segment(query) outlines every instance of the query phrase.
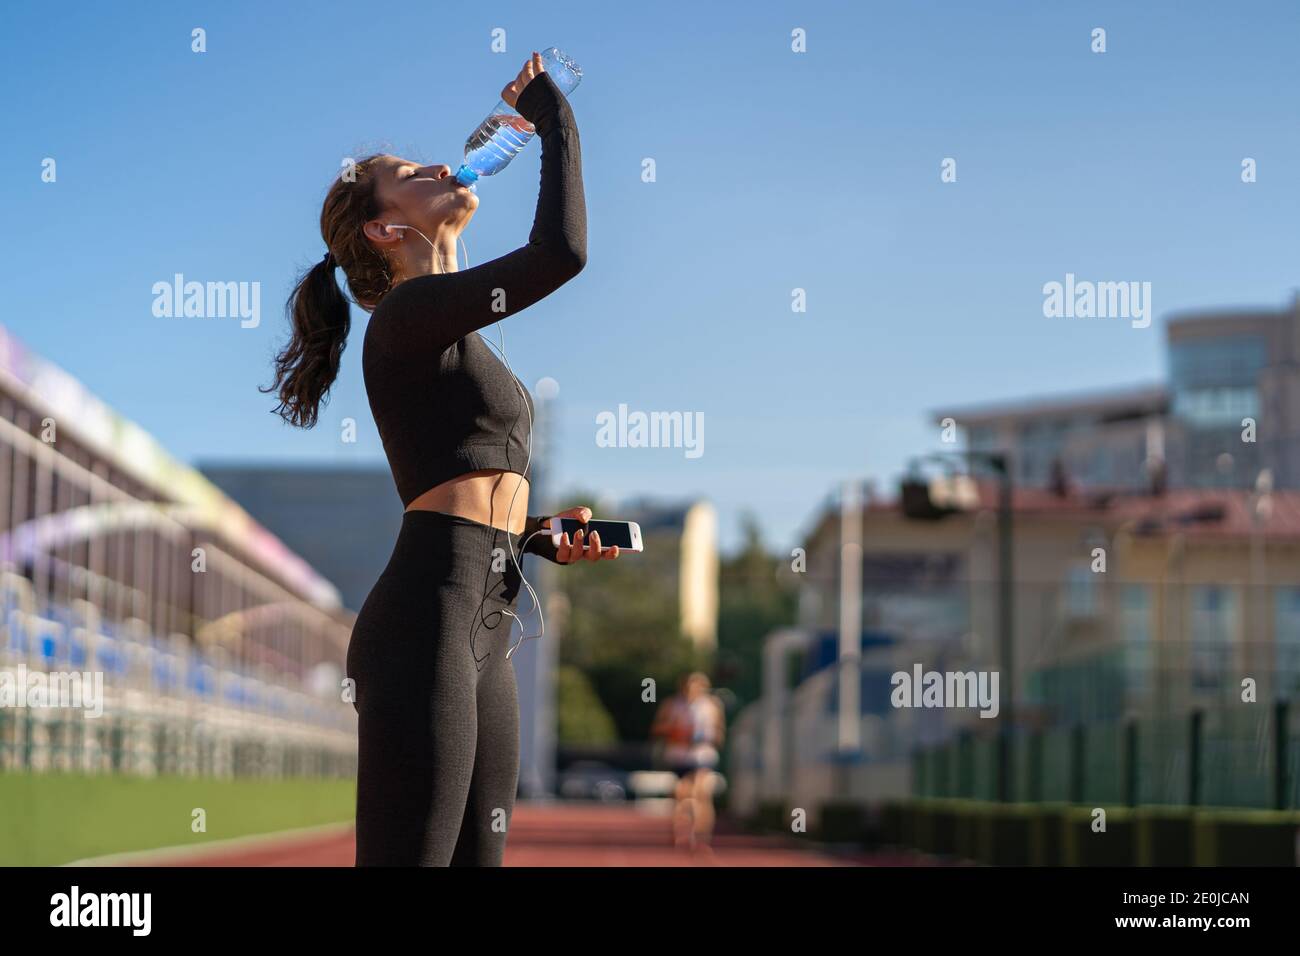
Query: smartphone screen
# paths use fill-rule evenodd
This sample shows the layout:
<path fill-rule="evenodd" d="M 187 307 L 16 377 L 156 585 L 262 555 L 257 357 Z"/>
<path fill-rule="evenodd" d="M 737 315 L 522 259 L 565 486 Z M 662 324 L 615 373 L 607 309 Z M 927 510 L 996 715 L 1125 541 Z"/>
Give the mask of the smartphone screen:
<path fill-rule="evenodd" d="M 628 522 L 593 520 L 584 525 L 575 519 L 569 518 L 559 518 L 561 532 L 569 534 L 571 542 L 576 531 L 582 528 L 584 535 L 584 543 L 593 531 L 599 533 L 601 548 L 603 549 L 615 546 L 625 549 L 633 548 L 631 537 L 631 527 Z"/>

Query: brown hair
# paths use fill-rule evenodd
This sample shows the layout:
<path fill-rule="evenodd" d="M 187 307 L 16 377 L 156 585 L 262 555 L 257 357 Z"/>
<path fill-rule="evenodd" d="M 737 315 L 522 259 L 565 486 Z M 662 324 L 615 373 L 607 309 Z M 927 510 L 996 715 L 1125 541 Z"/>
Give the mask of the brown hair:
<path fill-rule="evenodd" d="M 301 275 L 285 306 L 292 336 L 275 358 L 275 382 L 259 390 L 278 393 L 279 405 L 273 410 L 290 424 L 309 429 L 317 423 L 319 408 L 337 376 L 350 327 L 350 303 L 335 280 L 334 267 L 342 267 L 352 299 L 366 311 L 373 311 L 392 284 L 388 263 L 363 235 L 363 225 L 380 214 L 381 208 L 376 192 L 375 161 L 384 154 L 375 154 L 358 161 L 334 182 L 324 200 L 320 220 L 320 232 L 329 252 Z"/>

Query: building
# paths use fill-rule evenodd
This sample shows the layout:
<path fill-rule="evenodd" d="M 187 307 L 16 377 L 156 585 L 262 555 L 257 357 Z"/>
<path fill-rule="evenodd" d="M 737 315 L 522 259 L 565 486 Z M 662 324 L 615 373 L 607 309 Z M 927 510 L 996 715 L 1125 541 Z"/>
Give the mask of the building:
<path fill-rule="evenodd" d="M 337 587 L 345 607 L 357 613 L 388 562 L 402 522 L 402 507 L 387 467 L 310 465 L 296 466 L 250 463 L 212 463 L 200 463 L 199 470 L 210 480 Z"/>
<path fill-rule="evenodd" d="M 847 762 L 840 752 L 838 663 L 830 659 L 786 687 L 790 667 L 773 660 L 762 698 L 735 721 L 732 774 L 742 806 L 780 797 L 795 806 L 813 806 L 833 798 L 885 799 L 914 792 L 917 752 L 969 738 L 987 757 L 1002 724 L 981 718 L 976 707 L 899 710 L 889 703 L 891 675 L 914 671 L 1000 673 L 1000 709 L 1014 712 L 1013 734 L 1039 781 L 1020 791 L 1066 799 L 1074 734 L 1085 727 L 1101 776 L 1118 768 L 1127 726 L 1141 727 L 1145 740 L 1168 734 L 1168 746 L 1149 752 L 1140 791 L 1153 803 L 1185 801 L 1187 718 L 1199 712 L 1213 735 L 1202 772 L 1205 800 L 1230 805 L 1271 806 L 1267 728 L 1279 702 L 1300 702 L 1300 492 L 1186 488 L 1159 495 L 1087 495 L 1021 488 L 1012 496 L 1012 666 L 1001 658 L 998 488 L 980 483 L 967 506 L 928 520 L 908 516 L 900 498 L 869 500 L 859 513 L 862 611 L 858 661 L 858 746 Z M 797 626 L 768 638 L 778 654 L 807 660 L 840 625 L 844 513 L 832 502 L 808 535 Z M 991 797 L 994 783 L 987 774 L 970 789 Z M 1111 794 L 1120 792 L 1121 781 L 1108 779 Z M 1247 680 L 1255 707 L 1246 705 Z"/>
<path fill-rule="evenodd" d="M 1169 378 L 1171 431 L 1167 453 L 1172 484 L 1184 487 L 1252 487 L 1259 473 L 1267 469 L 1276 488 L 1300 488 L 1300 299 L 1298 295 L 1289 310 L 1200 314 L 1173 317 L 1168 324 Z M 1256 441 L 1241 440 L 1246 419 L 1257 422 Z"/>
<path fill-rule="evenodd" d="M 965 445 L 944 457 L 954 473 L 927 479 L 918 468 L 895 497 L 869 498 L 862 507 L 832 499 L 805 540 L 806 571 L 794 575 L 799 594 L 798 626 L 768 636 L 763 697 L 735 720 L 730 774 L 735 807 L 753 810 L 767 801 L 807 807 L 836 799 L 871 801 L 914 794 L 1034 800 L 1109 800 L 1275 807 L 1300 804 L 1293 746 L 1300 701 L 1300 303 L 1284 309 L 1176 314 L 1166 325 L 1169 380 L 1163 384 L 940 411 L 933 420 Z M 1000 708 L 994 720 L 972 707 L 901 708 L 889 699 L 893 678 L 920 669 L 947 675 L 999 675 Z M 1006 485 L 986 481 L 992 454 L 1005 455 L 1011 467 Z"/>
<path fill-rule="evenodd" d="M 964 434 L 967 449 L 982 452 L 1001 450 L 1011 452 L 1017 484 L 1045 487 L 1062 479 L 1090 489 L 1142 489 L 1160 481 L 1173 488 L 1252 487 L 1265 470 L 1276 488 L 1300 489 L 1300 300 L 1298 296 L 1287 309 L 1201 312 L 1173 315 L 1166 325 L 1168 382 L 1083 395 L 1043 398 L 939 411 L 933 420 Z"/>
<path fill-rule="evenodd" d="M 1163 495 L 1063 496 L 1036 489 L 1020 489 L 1013 498 L 1012 566 L 1015 667 L 1028 708 L 1021 717 L 1041 722 L 1101 719 L 1136 713 L 1179 713 L 1235 694 L 1237 673 L 1255 676 L 1262 697 L 1290 697 L 1300 690 L 1300 491 L 1256 493 L 1233 489 L 1171 491 Z M 936 520 L 910 519 L 897 500 L 872 502 L 862 511 L 863 633 L 889 636 L 905 655 L 951 653 L 963 659 L 999 667 L 997 584 L 1000 578 L 996 487 L 981 483 L 976 505 Z M 811 630 L 834 628 L 839 595 L 838 512 L 828 512 L 808 540 L 808 572 L 801 588 L 800 624 Z M 1122 648 L 1125 684 L 1120 688 L 1095 686 L 1090 701 L 1034 691 L 1042 674 Z"/>
<path fill-rule="evenodd" d="M 662 504 L 643 499 L 629 502 L 619 508 L 620 519 L 637 522 L 641 526 L 645 555 L 638 559 L 649 574 L 659 575 L 675 597 L 680 616 L 682 634 L 689 638 L 697 649 L 711 651 L 716 648 L 719 601 L 718 523 L 715 508 L 708 502 L 703 500 L 682 504 Z"/>

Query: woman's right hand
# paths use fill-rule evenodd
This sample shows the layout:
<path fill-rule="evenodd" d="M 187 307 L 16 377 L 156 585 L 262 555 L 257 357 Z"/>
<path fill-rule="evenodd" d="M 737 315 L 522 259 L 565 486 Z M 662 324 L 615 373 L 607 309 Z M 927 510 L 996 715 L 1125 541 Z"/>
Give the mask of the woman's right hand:
<path fill-rule="evenodd" d="M 514 110 L 519 96 L 530 81 L 539 74 L 545 72 L 541 54 L 534 51 L 531 58 L 526 62 L 516 78 L 506 85 L 501 94 L 501 99 Z"/>

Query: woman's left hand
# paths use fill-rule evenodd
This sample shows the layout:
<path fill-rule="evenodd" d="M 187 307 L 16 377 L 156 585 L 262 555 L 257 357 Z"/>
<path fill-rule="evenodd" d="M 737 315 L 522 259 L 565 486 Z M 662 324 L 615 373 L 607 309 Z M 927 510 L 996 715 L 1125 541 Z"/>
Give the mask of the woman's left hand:
<path fill-rule="evenodd" d="M 596 561 L 604 559 L 616 559 L 619 555 L 619 549 L 617 545 L 602 549 L 598 532 L 594 531 L 584 540 L 583 530 L 578 530 L 571 539 L 566 531 L 557 548 L 556 561 L 562 564 L 574 563 L 585 558 L 590 561 Z M 574 519 L 584 524 L 591 520 L 593 510 L 584 506 L 578 506 L 556 514 L 552 519 L 567 518 Z"/>

